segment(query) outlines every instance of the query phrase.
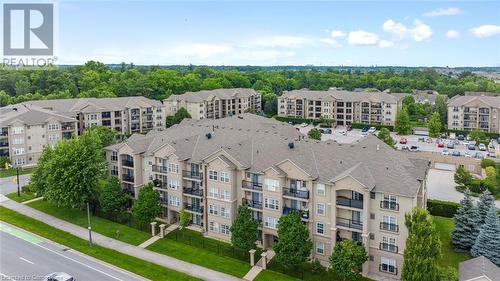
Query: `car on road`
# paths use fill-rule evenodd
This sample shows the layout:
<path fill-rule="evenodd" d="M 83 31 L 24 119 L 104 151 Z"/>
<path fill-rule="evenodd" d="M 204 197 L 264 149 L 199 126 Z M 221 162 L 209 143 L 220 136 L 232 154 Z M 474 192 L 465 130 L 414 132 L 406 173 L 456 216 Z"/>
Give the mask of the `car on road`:
<path fill-rule="evenodd" d="M 55 272 L 50 274 L 45 277 L 44 281 L 75 281 L 75 279 L 70 275 L 64 272 Z"/>
<path fill-rule="evenodd" d="M 450 153 L 448 149 L 443 149 L 442 154 L 443 155 L 450 155 Z"/>
<path fill-rule="evenodd" d="M 368 133 L 374 134 L 376 132 L 376 128 L 374 127 L 370 127 L 368 131 Z"/>
<path fill-rule="evenodd" d="M 453 142 L 451 142 L 451 141 L 447 143 L 447 148 L 452 149 L 454 149 L 454 145 L 455 146 Z"/>
<path fill-rule="evenodd" d="M 470 144 L 467 146 L 468 150 L 475 150 L 476 148 L 474 144 Z"/>
<path fill-rule="evenodd" d="M 462 155 L 461 154 L 460 152 L 455 150 L 455 151 L 452 152 L 452 156 L 458 157 Z"/>
<path fill-rule="evenodd" d="M 444 142 L 440 142 L 436 145 L 440 148 L 444 148 Z"/>
<path fill-rule="evenodd" d="M 486 151 L 487 149 L 485 144 L 481 143 L 480 143 L 478 147 L 480 151 Z"/>
<path fill-rule="evenodd" d="M 400 137 L 399 143 L 402 144 L 407 144 L 407 139 L 403 137 L 401 139 Z"/>
<path fill-rule="evenodd" d="M 478 152 L 476 152 L 474 156 L 475 159 L 484 159 L 484 155 L 482 153 Z"/>

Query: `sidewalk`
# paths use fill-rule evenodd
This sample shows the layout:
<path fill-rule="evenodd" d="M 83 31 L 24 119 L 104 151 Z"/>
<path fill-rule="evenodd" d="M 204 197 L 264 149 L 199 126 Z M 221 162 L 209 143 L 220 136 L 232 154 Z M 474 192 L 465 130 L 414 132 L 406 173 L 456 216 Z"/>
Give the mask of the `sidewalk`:
<path fill-rule="evenodd" d="M 185 273 L 191 276 L 207 280 L 226 280 L 230 281 L 235 280 L 241 280 L 236 277 L 183 261 L 164 255 L 160 254 L 107 237 L 97 233 L 93 232 L 92 237 L 95 244 L 147 261 L 181 272 Z M 0 203 L 0 205 L 43 222 L 54 227 L 70 233 L 82 239 L 88 239 L 88 230 L 78 226 L 59 219 L 19 203 L 9 200 L 7 200 Z"/>

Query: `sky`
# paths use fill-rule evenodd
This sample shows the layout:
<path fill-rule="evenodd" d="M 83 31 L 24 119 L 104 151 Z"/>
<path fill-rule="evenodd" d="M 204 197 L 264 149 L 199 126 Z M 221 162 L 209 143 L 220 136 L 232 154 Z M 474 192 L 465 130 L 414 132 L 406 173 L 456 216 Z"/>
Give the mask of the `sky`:
<path fill-rule="evenodd" d="M 106 63 L 132 63 L 139 65 L 203 64 L 208 65 L 291 65 L 414 66 L 500 66 L 500 1 L 310 1 L 148 1 L 77 1 L 59 0 L 58 5 L 57 57 L 60 64 L 81 64 L 89 60 L 97 60 Z"/>

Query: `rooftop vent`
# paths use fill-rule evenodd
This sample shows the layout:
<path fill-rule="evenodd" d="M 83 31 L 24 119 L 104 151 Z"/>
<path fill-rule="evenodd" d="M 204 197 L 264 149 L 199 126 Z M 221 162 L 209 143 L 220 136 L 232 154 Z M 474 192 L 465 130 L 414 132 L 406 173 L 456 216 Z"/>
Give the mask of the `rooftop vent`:
<path fill-rule="evenodd" d="M 377 151 L 381 150 L 380 149 L 380 145 L 377 145 L 376 148 Z"/>
<path fill-rule="evenodd" d="M 211 133 L 207 133 L 206 135 L 207 139 L 211 139 L 212 138 L 212 134 Z"/>
<path fill-rule="evenodd" d="M 289 142 L 288 145 L 289 149 L 293 149 L 294 147 L 294 143 L 293 142 Z"/>

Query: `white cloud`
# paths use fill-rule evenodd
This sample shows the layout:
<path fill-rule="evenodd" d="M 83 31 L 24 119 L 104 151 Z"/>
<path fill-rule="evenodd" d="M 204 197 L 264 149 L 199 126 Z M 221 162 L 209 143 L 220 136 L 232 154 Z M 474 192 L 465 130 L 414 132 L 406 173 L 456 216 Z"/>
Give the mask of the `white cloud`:
<path fill-rule="evenodd" d="M 327 45 L 327 46 L 337 48 L 341 47 L 342 45 L 340 44 L 335 40 L 331 38 L 323 38 L 321 39 L 320 40 L 320 41 Z"/>
<path fill-rule="evenodd" d="M 427 39 L 431 37 L 432 35 L 432 30 L 429 26 L 418 20 L 414 20 L 414 27 L 411 31 L 412 36 L 415 41 L 422 41 Z"/>
<path fill-rule="evenodd" d="M 385 40 L 380 40 L 378 45 L 380 46 L 378 47 L 385 48 L 390 48 L 395 46 L 394 42 Z"/>
<path fill-rule="evenodd" d="M 495 35 L 500 34 L 500 26 L 496 25 L 484 25 L 474 28 L 471 29 L 471 30 L 475 37 L 482 38 L 490 37 Z"/>
<path fill-rule="evenodd" d="M 332 38 L 345 37 L 347 34 L 339 30 L 335 30 L 331 32 L 331 36 Z"/>
<path fill-rule="evenodd" d="M 227 44 L 221 44 L 199 43 L 194 44 L 184 45 L 178 47 L 173 50 L 173 52 L 179 55 L 184 56 L 191 58 L 206 58 L 227 53 L 232 51 L 233 47 Z"/>
<path fill-rule="evenodd" d="M 256 39 L 254 43 L 261 47 L 283 47 L 298 48 L 313 44 L 311 38 L 297 36 L 277 35 L 278 36 L 273 36 L 260 38 Z"/>
<path fill-rule="evenodd" d="M 393 35 L 393 39 L 398 41 L 403 39 L 407 37 L 412 37 L 416 41 L 422 41 L 431 37 L 432 35 L 432 31 L 431 27 L 425 24 L 419 20 L 414 20 L 414 26 L 411 28 L 406 27 L 404 24 L 396 22 L 390 18 L 389 20 L 385 21 L 382 27 L 384 31 L 385 31 Z"/>
<path fill-rule="evenodd" d="M 408 29 L 403 24 L 395 22 L 394 20 L 390 19 L 386 21 L 385 21 L 382 27 L 384 31 L 385 31 L 392 34 L 397 40 L 403 39 L 407 34 L 408 33 Z"/>
<path fill-rule="evenodd" d="M 458 31 L 451 29 L 446 32 L 446 37 L 452 39 L 456 39 L 460 37 L 460 33 Z"/>
<path fill-rule="evenodd" d="M 424 13 L 423 15 L 427 17 L 449 16 L 457 15 L 462 13 L 461 9 L 455 7 L 452 7 L 448 8 L 441 8 Z"/>
<path fill-rule="evenodd" d="M 349 32 L 348 39 L 348 43 L 351 45 L 373 45 L 377 44 L 378 40 L 378 35 L 376 34 L 360 30 L 356 30 L 358 31 L 353 31 Z"/>

